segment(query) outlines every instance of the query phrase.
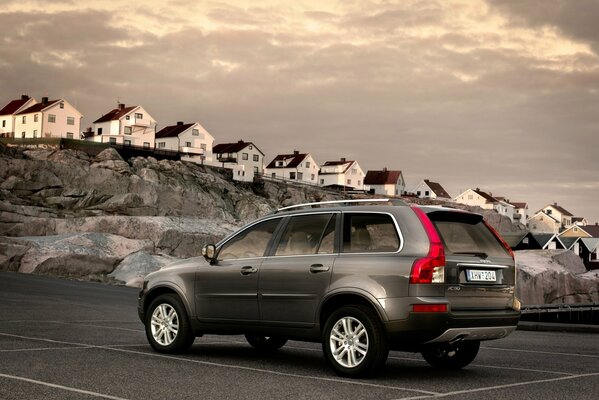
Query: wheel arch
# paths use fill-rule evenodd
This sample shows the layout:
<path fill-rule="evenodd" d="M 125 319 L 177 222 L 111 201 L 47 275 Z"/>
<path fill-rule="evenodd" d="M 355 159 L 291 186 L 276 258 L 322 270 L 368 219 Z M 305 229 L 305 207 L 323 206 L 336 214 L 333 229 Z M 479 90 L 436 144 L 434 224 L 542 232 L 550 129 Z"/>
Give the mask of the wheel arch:
<path fill-rule="evenodd" d="M 325 298 L 320 307 L 319 312 L 319 318 L 320 330 L 322 331 L 329 315 L 336 309 L 342 306 L 353 304 L 359 304 L 367 306 L 373 309 L 377 314 L 382 322 L 387 321 L 388 319 L 385 312 L 379 302 L 374 297 L 362 292 L 354 290 L 341 290 L 331 294 Z"/>
<path fill-rule="evenodd" d="M 180 290 L 174 286 L 163 284 L 159 284 L 149 289 L 145 297 L 144 306 L 144 314 L 148 315 L 147 314 L 148 309 L 153 300 L 161 295 L 166 294 L 174 294 L 180 299 L 184 306 L 187 314 L 188 319 L 192 318 L 191 308 L 186 299 L 182 294 Z"/>

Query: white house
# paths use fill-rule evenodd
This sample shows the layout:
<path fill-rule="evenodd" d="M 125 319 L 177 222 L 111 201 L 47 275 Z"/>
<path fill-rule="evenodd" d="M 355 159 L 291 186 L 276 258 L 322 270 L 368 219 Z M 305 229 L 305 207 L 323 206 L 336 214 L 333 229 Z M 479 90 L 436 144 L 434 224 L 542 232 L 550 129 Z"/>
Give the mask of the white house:
<path fill-rule="evenodd" d="M 215 159 L 212 164 L 233 170 L 233 179 L 240 181 L 245 181 L 252 182 L 255 175 L 262 175 L 264 172 L 264 154 L 256 145 L 251 142 L 245 142 L 242 140 L 234 143 L 226 143 L 215 145 L 212 150 Z"/>
<path fill-rule="evenodd" d="M 502 200 L 498 200 L 493 206 L 493 209 L 498 213 L 507 217 L 511 220 L 512 224 L 514 221 L 515 207 L 510 203 L 507 201 Z"/>
<path fill-rule="evenodd" d="M 530 232 L 534 234 L 539 233 L 545 233 L 556 234 L 560 232 L 561 222 L 559 221 L 551 215 L 547 214 L 542 211 L 538 211 L 538 212 L 527 220 L 527 225 Z"/>
<path fill-rule="evenodd" d="M 190 161 L 202 164 L 205 163 L 211 164 L 213 160 L 212 146 L 213 148 L 214 137 L 204 128 L 198 122 L 185 124 L 182 122 L 177 122 L 177 124 L 165 127 L 156 133 L 156 138 L 155 151 L 166 150 L 180 152 L 182 161 Z"/>
<path fill-rule="evenodd" d="M 318 184 L 319 167 L 313 157 L 308 153 L 304 153 L 300 154 L 299 151 L 294 151 L 293 154 L 284 154 L 278 155 L 269 163 L 265 169 L 265 175 L 269 177 L 295 181 L 312 184 Z"/>
<path fill-rule="evenodd" d="M 514 214 L 514 220 L 526 226 L 528 219 L 528 212 L 529 208 L 527 203 L 525 202 L 511 202 L 515 209 Z"/>
<path fill-rule="evenodd" d="M 398 196 L 405 193 L 405 181 L 402 172 L 399 170 L 388 170 L 387 168 L 383 168 L 383 170 L 374 170 L 368 171 L 364 179 L 365 190 L 372 191 L 376 194 L 381 194 L 389 196 Z"/>
<path fill-rule="evenodd" d="M 572 220 L 573 214 L 568 211 L 556 203 L 552 204 L 549 204 L 545 206 L 540 210 L 546 214 L 551 216 L 557 220 L 561 222 L 561 228 L 565 229 L 569 228 L 573 224 Z"/>
<path fill-rule="evenodd" d="M 15 114 L 14 127 L 15 137 L 20 138 L 57 138 L 80 139 L 80 129 L 82 114 L 64 99 L 48 100 L 48 97 L 43 97 L 42 101 L 20 111 Z"/>
<path fill-rule="evenodd" d="M 20 99 L 16 99 L 11 101 L 0 110 L 0 137 L 15 137 L 15 132 L 14 128 L 15 124 L 16 114 L 32 106 L 37 103 L 36 100 L 26 95 L 22 95 Z M 21 137 L 21 131 L 17 137 Z"/>
<path fill-rule="evenodd" d="M 451 197 L 448 193 L 439 183 L 430 181 L 429 179 L 425 179 L 416 186 L 412 192 L 419 198 L 442 199 L 451 200 Z"/>
<path fill-rule="evenodd" d="M 156 121 L 142 106 L 132 106 L 128 107 L 124 104 L 119 103 L 117 108 L 111 110 L 106 114 L 94 121 L 94 131 L 86 135 L 86 140 L 105 143 L 117 144 L 127 146 L 137 146 L 147 148 L 154 148 L 155 143 L 156 125 Z"/>
<path fill-rule="evenodd" d="M 498 202 L 498 200 L 478 188 L 474 189 L 468 189 L 453 199 L 458 203 L 464 204 L 472 206 L 478 206 L 484 209 L 494 209 L 494 205 Z"/>
<path fill-rule="evenodd" d="M 364 181 L 365 173 L 356 161 L 341 158 L 339 161 L 327 161 L 320 167 L 319 176 L 319 186 L 329 186 L 352 189 L 355 190 L 362 190 L 364 187 Z"/>
<path fill-rule="evenodd" d="M 588 222 L 585 217 L 572 217 L 572 224 L 574 225 L 581 226 L 585 226 L 589 223 Z"/>

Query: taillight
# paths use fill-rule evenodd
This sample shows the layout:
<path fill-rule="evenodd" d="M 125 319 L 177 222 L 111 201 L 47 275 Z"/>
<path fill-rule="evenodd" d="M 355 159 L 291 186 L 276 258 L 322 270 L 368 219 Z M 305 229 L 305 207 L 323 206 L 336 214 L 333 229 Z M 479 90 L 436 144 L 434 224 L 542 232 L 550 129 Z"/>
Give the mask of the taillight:
<path fill-rule="evenodd" d="M 413 304 L 413 309 L 412 311 L 416 313 L 438 312 L 447 312 L 447 304 Z"/>
<path fill-rule="evenodd" d="M 484 225 L 490 230 L 495 237 L 507 251 L 514 261 L 515 257 L 513 250 L 511 248 L 493 227 L 483 220 Z"/>
<path fill-rule="evenodd" d="M 426 257 L 414 261 L 411 271 L 409 283 L 413 284 L 444 283 L 445 252 L 443 244 L 436 229 L 431 221 L 425 213 L 420 208 L 412 207 L 412 209 L 418 217 L 426 232 L 429 240 L 429 250 Z"/>

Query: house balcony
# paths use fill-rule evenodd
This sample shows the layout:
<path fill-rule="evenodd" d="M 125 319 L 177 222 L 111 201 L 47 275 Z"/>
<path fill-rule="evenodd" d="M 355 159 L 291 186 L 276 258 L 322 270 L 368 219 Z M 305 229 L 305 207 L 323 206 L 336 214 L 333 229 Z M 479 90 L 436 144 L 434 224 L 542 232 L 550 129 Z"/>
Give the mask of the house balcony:
<path fill-rule="evenodd" d="M 217 161 L 223 163 L 237 163 L 237 157 L 227 157 L 217 156 Z"/>
<path fill-rule="evenodd" d="M 194 147 L 180 146 L 178 151 L 182 154 L 193 156 L 204 155 L 205 153 L 204 149 L 203 149 L 199 147 Z"/>

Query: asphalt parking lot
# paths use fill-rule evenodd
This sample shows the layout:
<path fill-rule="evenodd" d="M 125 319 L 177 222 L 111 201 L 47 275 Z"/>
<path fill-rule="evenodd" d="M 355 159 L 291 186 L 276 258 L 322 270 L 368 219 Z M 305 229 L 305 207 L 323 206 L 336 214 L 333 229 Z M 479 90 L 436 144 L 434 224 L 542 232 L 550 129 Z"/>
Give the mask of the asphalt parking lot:
<path fill-rule="evenodd" d="M 476 361 L 462 371 L 438 371 L 430 368 L 418 354 L 391 352 L 384 373 L 372 380 L 350 380 L 337 377 L 325 364 L 319 344 L 291 342 L 274 355 L 266 357 L 259 354 L 239 336 L 209 336 L 198 338 L 189 353 L 181 356 L 162 355 L 151 351 L 136 313 L 136 289 L 42 277 L 0 272 L 0 399 L 248 399 L 361 399 L 413 399 L 441 397 L 467 399 L 562 399 L 566 398 L 597 399 L 599 391 L 599 335 L 590 333 L 539 332 L 517 331 L 506 339 L 483 343 Z"/>

